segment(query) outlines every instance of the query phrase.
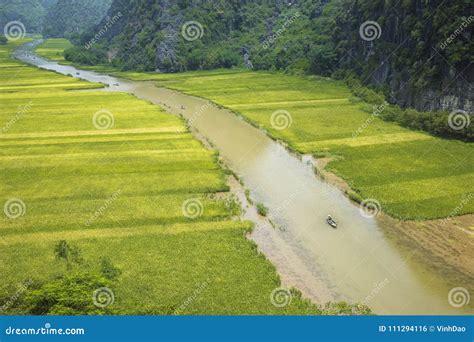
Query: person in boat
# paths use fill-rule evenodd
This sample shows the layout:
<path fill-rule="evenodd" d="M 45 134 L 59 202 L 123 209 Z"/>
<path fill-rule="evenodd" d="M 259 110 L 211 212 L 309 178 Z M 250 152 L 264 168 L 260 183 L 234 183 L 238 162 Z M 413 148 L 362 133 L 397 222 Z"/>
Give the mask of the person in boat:
<path fill-rule="evenodd" d="M 337 224 L 336 223 L 332 217 L 330 216 L 332 215 L 328 215 L 327 219 L 327 223 L 332 226 L 335 227 L 336 227 Z"/>

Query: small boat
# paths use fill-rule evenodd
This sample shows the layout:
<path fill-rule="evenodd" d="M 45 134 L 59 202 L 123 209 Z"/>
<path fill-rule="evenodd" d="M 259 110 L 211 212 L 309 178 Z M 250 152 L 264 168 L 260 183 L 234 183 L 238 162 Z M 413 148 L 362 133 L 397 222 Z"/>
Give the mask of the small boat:
<path fill-rule="evenodd" d="M 327 216 L 329 217 L 326 219 L 326 221 L 332 228 L 337 228 L 337 223 L 333 220 L 331 216 Z"/>

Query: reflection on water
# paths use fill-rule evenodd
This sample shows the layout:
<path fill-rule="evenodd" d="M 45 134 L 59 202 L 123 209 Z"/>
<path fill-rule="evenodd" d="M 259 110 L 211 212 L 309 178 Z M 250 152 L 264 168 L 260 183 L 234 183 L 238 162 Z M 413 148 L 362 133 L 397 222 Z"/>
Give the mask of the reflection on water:
<path fill-rule="evenodd" d="M 256 202 L 264 202 L 277 228 L 269 228 L 260 224 L 252 235 L 259 247 L 277 268 L 286 284 L 298 287 L 306 296 L 318 302 L 341 300 L 365 302 L 378 314 L 447 314 L 466 313 L 467 309 L 455 308 L 449 305 L 447 296 L 450 288 L 438 274 L 405 258 L 405 254 L 389 241 L 376 219 L 363 217 L 358 208 L 353 204 L 337 189 L 316 178 L 311 168 L 291 154 L 283 147 L 269 138 L 263 133 L 228 111 L 210 105 L 206 100 L 192 97 L 169 90 L 155 87 L 154 83 L 128 81 L 68 66 L 62 66 L 25 53 L 32 44 L 16 51 L 17 57 L 29 63 L 65 74 L 70 74 L 89 81 L 108 84 L 106 91 L 121 91 L 130 93 L 164 107 L 169 111 L 186 117 L 192 125 L 217 148 L 231 170 L 240 176 Z M 330 228 L 324 221 L 329 213 L 338 221 L 338 229 Z"/>

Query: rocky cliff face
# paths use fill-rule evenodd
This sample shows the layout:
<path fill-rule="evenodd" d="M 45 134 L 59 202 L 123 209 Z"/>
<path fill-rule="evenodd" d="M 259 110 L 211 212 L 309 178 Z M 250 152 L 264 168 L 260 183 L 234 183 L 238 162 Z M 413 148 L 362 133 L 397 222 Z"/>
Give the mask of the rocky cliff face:
<path fill-rule="evenodd" d="M 58 0 L 49 10 L 47 15 L 44 21 L 43 34 L 46 37 L 62 37 L 80 33 L 92 27 L 101 21 L 101 20 L 111 5 L 112 0 Z"/>
<path fill-rule="evenodd" d="M 385 89 L 391 99 L 403 107 L 414 107 L 422 111 L 462 109 L 472 113 L 474 109 L 472 85 L 474 78 L 474 70 L 471 60 L 474 49 L 472 42 L 474 17 L 467 15 L 471 12 L 469 2 L 462 0 L 447 2 L 440 0 L 425 1 L 420 0 L 410 1 L 351 1 L 352 5 L 335 15 L 336 23 L 335 32 L 332 38 L 335 45 L 342 50 L 340 54 L 340 64 L 357 72 L 366 82 Z"/>
<path fill-rule="evenodd" d="M 473 52 L 472 35 L 473 17 L 466 16 L 470 9 L 469 0 L 456 0 L 448 3 L 442 0 L 331 0 L 276 0 L 214 0 L 147 0 L 114 0 L 108 14 L 109 19 L 119 12 L 124 15 L 104 36 L 112 56 L 123 69 L 170 72 L 221 67 L 244 66 L 259 69 L 301 70 L 307 73 L 322 73 L 328 75 L 340 68 L 348 69 L 357 73 L 364 82 L 384 90 L 388 98 L 404 107 L 412 107 L 422 110 L 449 110 L 461 109 L 473 112 L 473 68 L 471 62 Z M 375 22 L 375 37 L 361 37 L 361 26 L 367 22 Z M 199 38 L 182 36 L 185 23 L 194 23 L 189 32 Z M 96 30 L 107 23 L 105 18 Z"/>
<path fill-rule="evenodd" d="M 251 49 L 246 45 L 255 45 L 265 34 L 265 29 L 270 35 L 274 24 L 273 20 L 289 6 L 291 0 L 279 0 L 275 1 L 261 0 L 252 1 L 244 0 L 219 0 L 215 1 L 205 0 L 186 1 L 182 0 L 129 1 L 115 0 L 106 17 L 112 17 L 120 12 L 124 15 L 119 25 L 114 26 L 104 37 L 116 51 L 115 57 L 124 69 L 171 72 L 192 69 L 233 66 L 242 63 L 251 64 L 250 54 L 244 52 Z M 252 43 L 241 41 L 242 36 L 251 36 Z M 106 18 L 96 27 L 96 31 L 106 24 Z"/>

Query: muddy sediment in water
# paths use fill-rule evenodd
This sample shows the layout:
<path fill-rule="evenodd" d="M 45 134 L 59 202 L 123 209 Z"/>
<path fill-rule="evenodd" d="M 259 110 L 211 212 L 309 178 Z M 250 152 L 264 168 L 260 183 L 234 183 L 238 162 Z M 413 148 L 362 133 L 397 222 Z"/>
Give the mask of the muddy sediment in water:
<path fill-rule="evenodd" d="M 380 212 L 377 219 L 386 234 L 413 259 L 418 259 L 431 267 L 437 272 L 441 272 L 444 276 L 449 277 L 459 283 L 466 283 L 474 284 L 474 230 L 474 214 L 466 215 L 445 219 L 418 221 L 402 221 Z M 310 162 L 314 165 L 316 173 L 320 175 L 327 181 L 347 193 L 352 192 L 351 188 L 344 179 L 326 170 L 326 166 L 331 162 L 331 158 L 321 158 Z"/>
<path fill-rule="evenodd" d="M 244 218 L 256 222 L 256 228 L 250 238 L 256 242 L 260 251 L 274 264 L 285 285 L 297 287 L 307 298 L 319 303 L 341 300 L 366 303 L 378 314 L 458 314 L 472 312 L 472 307 L 453 307 L 448 300 L 448 293 L 454 287 L 469 287 L 472 282 L 467 276 L 472 263 L 465 260 L 472 255 L 468 250 L 470 243 L 461 248 L 456 241 L 462 241 L 461 231 L 448 235 L 446 242 L 439 239 L 437 233 L 433 236 L 423 234 L 421 229 L 410 231 L 410 223 L 380 218 L 368 218 L 361 215 L 358 206 L 349 200 L 344 192 L 332 184 L 329 173 L 326 182 L 315 176 L 313 166 L 302 161 L 282 146 L 257 129 L 227 110 L 218 107 L 205 100 L 155 86 L 154 82 L 139 82 L 120 79 L 51 62 L 38 58 L 34 60 L 21 54 L 20 49 L 16 56 L 25 61 L 56 72 L 76 75 L 80 71 L 80 78 L 109 85 L 104 91 L 128 92 L 162 107 L 170 113 L 183 116 L 191 127 L 199 132 L 219 153 L 226 166 L 242 180 L 254 201 L 263 203 L 270 209 L 269 216 L 275 227 L 259 217 L 253 206 L 248 206 L 242 197 L 242 190 L 230 183 L 231 188 L 244 204 L 246 211 Z M 329 213 L 338 220 L 338 229 L 332 229 L 324 221 Z M 432 255 L 439 255 L 435 267 L 427 261 L 434 259 Z M 456 269 L 455 264 L 463 264 L 463 268 Z M 448 259 L 450 252 L 457 256 Z M 420 249 L 414 242 L 425 247 Z M 446 272 L 454 277 L 446 277 Z"/>

